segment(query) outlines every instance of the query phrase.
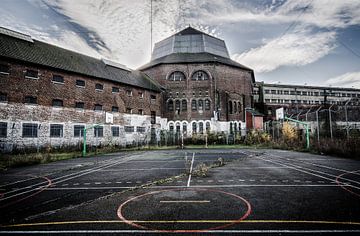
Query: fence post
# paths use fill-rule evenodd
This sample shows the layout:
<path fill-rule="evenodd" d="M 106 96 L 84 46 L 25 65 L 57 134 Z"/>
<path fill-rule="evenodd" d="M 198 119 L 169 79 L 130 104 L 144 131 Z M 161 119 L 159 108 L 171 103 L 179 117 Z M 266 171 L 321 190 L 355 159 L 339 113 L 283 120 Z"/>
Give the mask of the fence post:
<path fill-rule="evenodd" d="M 331 111 L 332 113 L 331 109 L 334 105 L 333 103 L 329 108 L 329 119 L 330 133 L 331 140 L 333 140 L 333 136 L 332 125 L 332 120 Z"/>
<path fill-rule="evenodd" d="M 320 144 L 320 132 L 319 119 L 318 114 L 319 110 L 323 107 L 321 106 L 316 110 L 316 114 L 317 128 L 317 134 L 318 144 Z"/>
<path fill-rule="evenodd" d="M 348 118 L 347 107 L 348 103 L 352 100 L 350 98 L 345 104 L 345 113 L 346 125 L 346 129 L 347 139 L 349 139 L 349 125 Z"/>

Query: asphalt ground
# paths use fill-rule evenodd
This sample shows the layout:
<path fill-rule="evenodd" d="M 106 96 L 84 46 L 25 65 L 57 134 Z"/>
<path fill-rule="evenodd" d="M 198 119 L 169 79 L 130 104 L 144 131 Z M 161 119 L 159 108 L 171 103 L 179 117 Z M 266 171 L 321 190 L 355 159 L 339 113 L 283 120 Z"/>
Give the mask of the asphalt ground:
<path fill-rule="evenodd" d="M 356 235 L 360 234 L 360 162 L 355 160 L 278 150 L 247 149 L 225 150 L 186 150 L 175 150 L 119 153 L 95 157 L 81 158 L 27 167 L 12 169 L 0 173 L 0 234 L 50 234 L 87 235 L 91 234 L 122 235 L 150 235 L 154 234 L 217 235 L 221 234 L 242 235 L 337 235 L 341 234 Z M 206 171 L 198 171 L 204 164 L 213 167 Z M 219 158 L 224 159 L 225 165 L 219 166 Z"/>

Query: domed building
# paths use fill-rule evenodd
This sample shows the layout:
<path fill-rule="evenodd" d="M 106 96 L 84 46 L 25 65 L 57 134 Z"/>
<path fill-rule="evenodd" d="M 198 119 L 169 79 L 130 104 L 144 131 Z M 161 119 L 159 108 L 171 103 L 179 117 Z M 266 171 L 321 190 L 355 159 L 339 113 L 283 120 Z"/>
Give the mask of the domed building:
<path fill-rule="evenodd" d="M 222 40 L 190 27 L 181 31 L 155 44 L 151 60 L 149 63 L 141 67 L 140 70 L 159 83 L 164 88 L 161 116 L 167 119 L 167 129 L 176 132 L 181 132 L 187 135 L 195 133 L 205 133 L 205 131 L 225 132 L 238 131 L 245 128 L 245 108 L 253 107 L 253 100 L 252 91 L 255 80 L 253 70 L 230 59 L 225 42 Z"/>

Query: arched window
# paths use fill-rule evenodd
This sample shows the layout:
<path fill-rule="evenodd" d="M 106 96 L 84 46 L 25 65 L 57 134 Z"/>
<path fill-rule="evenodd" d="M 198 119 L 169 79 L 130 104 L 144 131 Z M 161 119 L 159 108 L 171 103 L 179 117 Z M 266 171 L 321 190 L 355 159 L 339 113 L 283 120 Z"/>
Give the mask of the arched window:
<path fill-rule="evenodd" d="M 203 110 L 204 107 L 203 100 L 199 99 L 201 100 L 198 100 L 198 106 L 199 110 Z"/>
<path fill-rule="evenodd" d="M 208 74 L 206 72 L 202 71 L 198 71 L 194 72 L 192 76 L 192 80 L 197 80 L 195 81 L 204 80 L 208 80 L 209 78 Z"/>
<path fill-rule="evenodd" d="M 177 123 L 176 126 L 176 133 L 180 133 L 180 129 L 181 129 L 180 123 Z"/>
<path fill-rule="evenodd" d="M 168 78 L 169 81 L 183 81 L 185 80 L 185 76 L 184 73 L 183 73 L 179 71 L 174 71 L 176 72 L 171 73 Z"/>
<path fill-rule="evenodd" d="M 167 110 L 169 111 L 173 111 L 174 107 L 174 105 L 173 100 L 169 100 L 168 103 Z"/>
<path fill-rule="evenodd" d="M 209 132 L 210 130 L 210 122 L 206 122 L 206 131 Z"/>
<path fill-rule="evenodd" d="M 238 110 L 240 114 L 242 111 L 241 107 L 241 103 L 239 101 L 238 104 Z"/>
<path fill-rule="evenodd" d="M 192 100 L 191 107 L 192 107 L 192 111 L 196 111 L 197 109 L 197 101 L 196 100 Z"/>
<path fill-rule="evenodd" d="M 199 125 L 199 133 L 201 133 L 202 135 L 204 127 L 203 126 L 203 122 L 200 122 Z"/>
<path fill-rule="evenodd" d="M 180 111 L 180 100 L 176 100 L 175 103 L 175 109 L 176 111 Z"/>
<path fill-rule="evenodd" d="M 209 99 L 206 99 L 205 102 L 205 110 L 210 110 L 210 105 L 211 103 Z"/>
<path fill-rule="evenodd" d="M 183 133 L 185 133 L 186 135 L 187 131 L 187 123 L 184 122 L 183 125 L 183 129 L 182 127 L 183 131 L 182 129 Z"/>
<path fill-rule="evenodd" d="M 174 131 L 174 126 L 175 125 L 171 124 L 169 126 L 169 131 L 172 132 Z"/>
<path fill-rule="evenodd" d="M 195 134 L 197 131 L 197 126 L 195 122 L 193 123 L 192 124 L 192 132 Z"/>
<path fill-rule="evenodd" d="M 182 105 L 182 111 L 187 111 L 187 101 L 188 100 L 184 99 L 182 101 L 181 107 Z"/>
<path fill-rule="evenodd" d="M 234 130 L 236 134 L 237 131 L 237 123 L 234 123 Z"/>
<path fill-rule="evenodd" d="M 230 132 L 232 135 L 233 131 L 233 123 L 230 123 Z"/>
<path fill-rule="evenodd" d="M 233 107 L 234 105 L 234 109 L 233 109 L 235 114 L 236 112 L 237 114 L 237 102 L 234 102 Z"/>
<path fill-rule="evenodd" d="M 233 107 L 232 103 L 233 105 L 232 101 L 229 101 L 229 106 L 228 104 L 229 110 L 229 114 L 232 114 L 233 112 Z"/>

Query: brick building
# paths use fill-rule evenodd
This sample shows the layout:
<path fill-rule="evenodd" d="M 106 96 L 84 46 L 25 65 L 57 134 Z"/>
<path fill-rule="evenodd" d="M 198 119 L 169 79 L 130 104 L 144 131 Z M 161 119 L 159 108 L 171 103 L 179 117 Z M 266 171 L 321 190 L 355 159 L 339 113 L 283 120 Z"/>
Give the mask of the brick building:
<path fill-rule="evenodd" d="M 224 41 L 189 27 L 155 44 L 154 50 L 150 62 L 139 69 L 145 73 L 156 81 L 165 88 L 165 92 L 162 94 L 164 103 L 162 109 L 163 117 L 167 119 L 167 129 L 180 133 L 188 134 L 193 133 L 203 133 L 207 130 L 218 132 L 240 131 L 245 128 L 245 108 L 253 106 L 252 88 L 255 81 L 253 70 L 246 67 L 230 59 L 229 54 Z"/>
<path fill-rule="evenodd" d="M 186 136 L 207 131 L 223 132 L 238 131 L 245 126 L 245 109 L 253 106 L 252 90 L 254 82 L 254 74 L 251 69 L 231 60 L 224 41 L 189 27 L 182 31 L 156 44 L 150 62 L 137 70 L 131 70 L 120 64 L 108 60 L 94 58 L 36 40 L 26 35 L 0 27 L 0 150 L 7 151 L 24 148 L 40 148 L 48 146 L 80 146 L 83 140 L 83 128 L 99 125 L 87 131 L 88 143 L 95 145 L 104 144 L 124 145 L 136 142 L 146 142 L 153 138 L 159 139 L 159 130 L 169 130 Z M 113 116 L 113 124 L 105 123 L 106 116 Z"/>

